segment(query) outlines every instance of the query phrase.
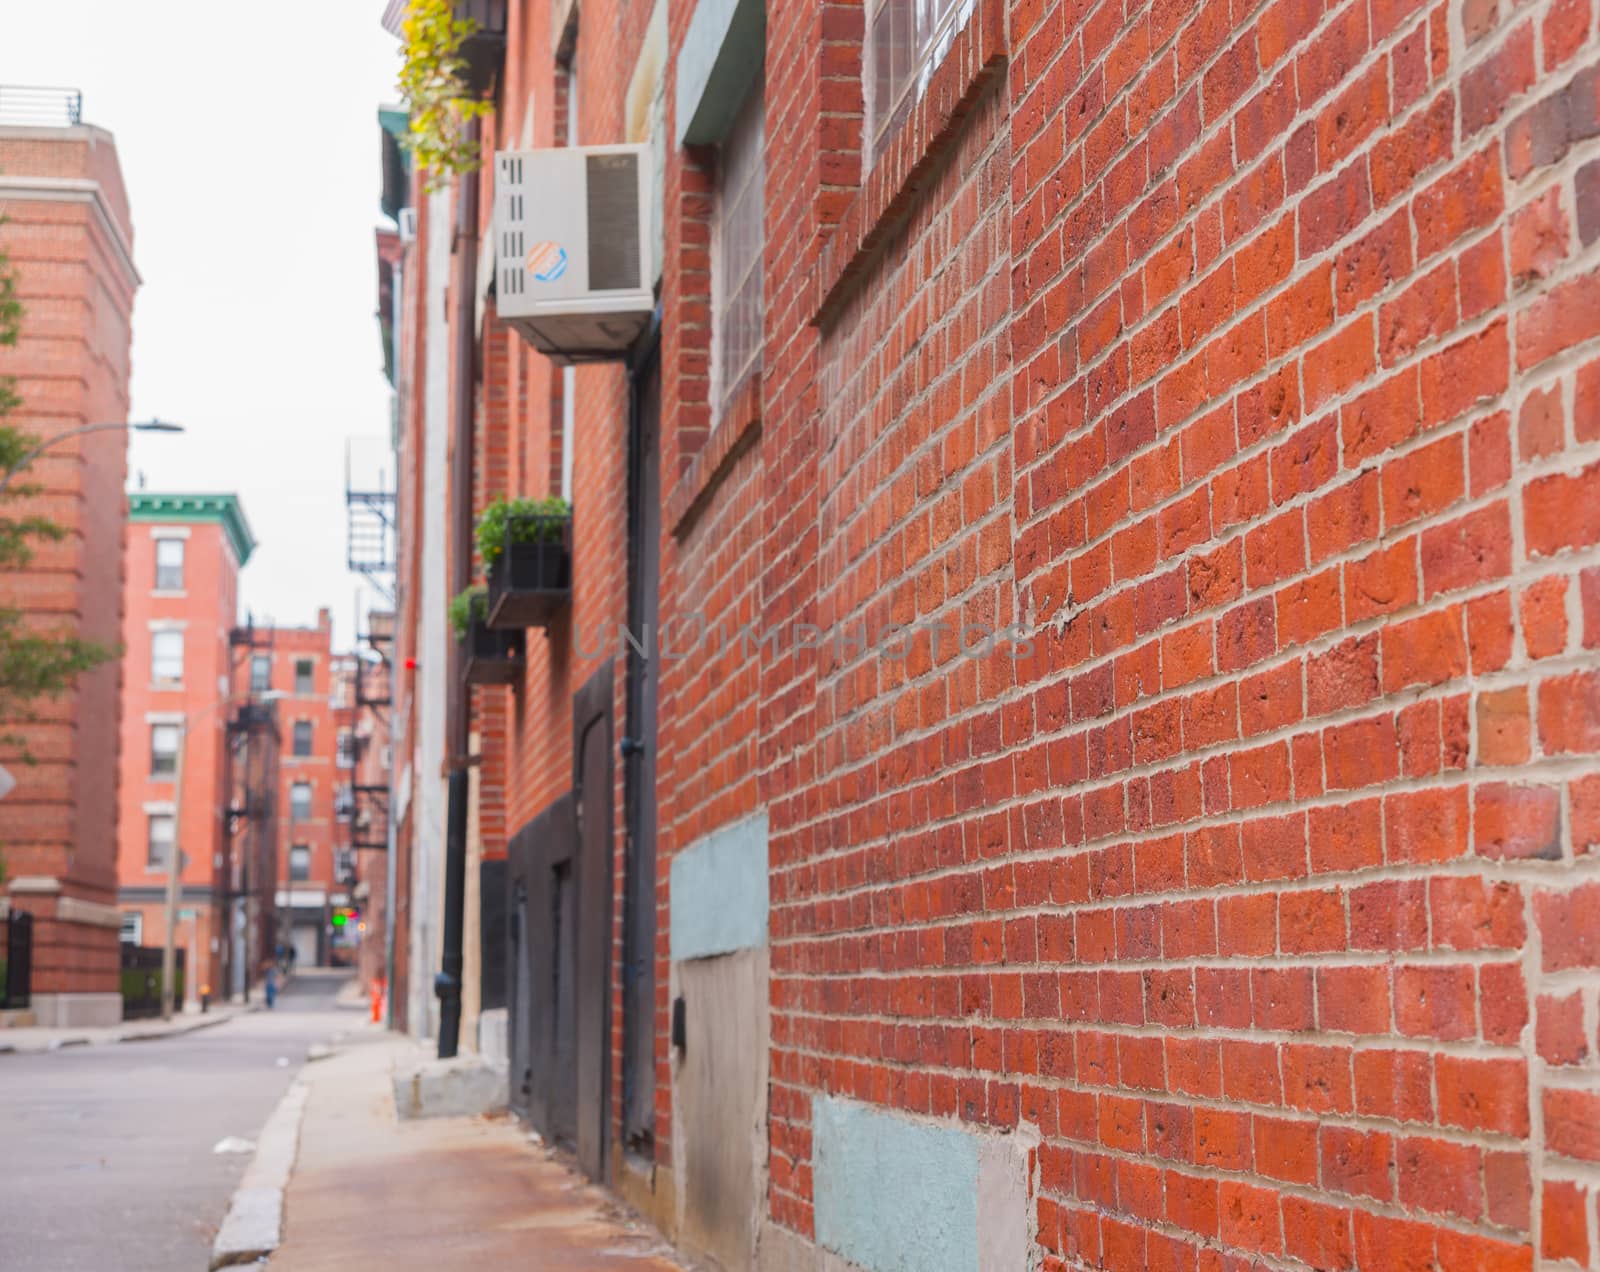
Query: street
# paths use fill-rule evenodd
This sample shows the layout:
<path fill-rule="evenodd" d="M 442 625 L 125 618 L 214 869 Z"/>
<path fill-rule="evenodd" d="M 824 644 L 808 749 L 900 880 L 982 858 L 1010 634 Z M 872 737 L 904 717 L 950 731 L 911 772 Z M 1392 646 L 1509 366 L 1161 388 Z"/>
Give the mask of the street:
<path fill-rule="evenodd" d="M 308 971 L 298 974 L 271 1012 L 257 1011 L 213 1028 L 148 1042 L 70 1048 L 43 1054 L 0 1056 L 0 1126 L 5 1127 L 0 1165 L 0 1268 L 8 1272 L 171 1271 L 206 1268 L 215 1231 L 251 1155 L 212 1153 L 216 1142 L 230 1135 L 252 1140 L 305 1059 L 307 1047 L 363 1019 L 333 1002 L 349 973 Z"/>

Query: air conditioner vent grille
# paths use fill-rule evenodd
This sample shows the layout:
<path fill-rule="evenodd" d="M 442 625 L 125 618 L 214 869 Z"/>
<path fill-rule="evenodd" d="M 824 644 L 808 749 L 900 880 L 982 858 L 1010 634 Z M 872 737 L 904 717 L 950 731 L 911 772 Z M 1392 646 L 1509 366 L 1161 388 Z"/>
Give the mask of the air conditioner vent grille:
<path fill-rule="evenodd" d="M 589 249 L 589 288 L 593 291 L 636 289 L 640 287 L 639 177 L 637 156 L 625 153 L 588 155 L 586 162 L 587 190 L 587 221 Z"/>

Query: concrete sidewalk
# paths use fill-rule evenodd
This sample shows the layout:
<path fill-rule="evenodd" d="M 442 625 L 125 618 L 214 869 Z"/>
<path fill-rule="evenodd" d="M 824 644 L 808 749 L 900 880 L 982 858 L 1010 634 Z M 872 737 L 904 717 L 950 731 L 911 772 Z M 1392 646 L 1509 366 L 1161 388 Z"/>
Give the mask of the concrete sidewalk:
<path fill-rule="evenodd" d="M 306 1066 L 299 1079 L 309 1087 L 294 1169 L 287 1189 L 282 1243 L 269 1261 L 272 1272 L 344 1272 L 352 1266 L 423 1272 L 473 1266 L 632 1272 L 678 1272 L 682 1268 L 655 1231 L 628 1213 L 607 1191 L 591 1185 L 511 1117 L 396 1120 L 390 1074 L 395 1062 L 416 1057 L 415 1043 L 375 1030 L 343 1045 L 333 1057 Z"/>
<path fill-rule="evenodd" d="M 216 1026 L 259 1008 L 259 1003 L 244 1006 L 218 1005 L 205 1012 L 181 1012 L 168 1022 L 159 1019 L 128 1021 L 112 1026 L 51 1028 L 34 1026 L 13 1027 L 0 1030 L 0 1055 L 36 1053 L 77 1046 L 93 1046 L 170 1037 Z"/>

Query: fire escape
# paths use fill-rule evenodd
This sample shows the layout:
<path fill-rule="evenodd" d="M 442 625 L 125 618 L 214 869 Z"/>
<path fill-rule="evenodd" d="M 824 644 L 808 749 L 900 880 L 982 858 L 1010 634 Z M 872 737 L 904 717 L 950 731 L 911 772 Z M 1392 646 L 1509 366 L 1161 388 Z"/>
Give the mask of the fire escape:
<path fill-rule="evenodd" d="M 252 971 L 273 958 L 277 942 L 276 883 L 278 864 L 277 801 L 281 742 L 276 702 L 265 697 L 267 685 L 256 673 L 256 654 L 270 655 L 275 637 L 272 629 L 257 629 L 252 621 L 229 632 L 233 684 L 245 686 L 227 723 L 227 847 L 225 899 L 230 917 L 230 937 L 226 955 L 228 987 L 234 997 L 247 997 Z"/>

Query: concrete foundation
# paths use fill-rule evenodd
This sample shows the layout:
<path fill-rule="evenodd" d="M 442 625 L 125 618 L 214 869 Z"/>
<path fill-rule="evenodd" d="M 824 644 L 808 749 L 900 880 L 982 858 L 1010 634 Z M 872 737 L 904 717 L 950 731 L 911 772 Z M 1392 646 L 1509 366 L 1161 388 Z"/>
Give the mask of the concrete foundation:
<path fill-rule="evenodd" d="M 506 1007 L 480 1012 L 477 1030 L 477 1049 L 484 1062 L 504 1068 L 509 1062 L 509 1015 Z"/>
<path fill-rule="evenodd" d="M 458 1116 L 476 1116 L 504 1110 L 508 1104 L 508 1071 L 504 1063 L 495 1065 L 476 1055 L 456 1057 L 448 1060 L 430 1059 L 400 1063 L 393 1072 L 393 1089 L 396 1114 L 401 1120 Z"/>
<path fill-rule="evenodd" d="M 47 1028 L 84 1027 L 105 1027 L 120 1024 L 122 1020 L 123 1001 L 119 993 L 36 993 L 30 997 L 30 1010 L 37 1026 Z"/>

